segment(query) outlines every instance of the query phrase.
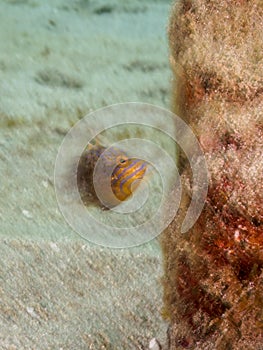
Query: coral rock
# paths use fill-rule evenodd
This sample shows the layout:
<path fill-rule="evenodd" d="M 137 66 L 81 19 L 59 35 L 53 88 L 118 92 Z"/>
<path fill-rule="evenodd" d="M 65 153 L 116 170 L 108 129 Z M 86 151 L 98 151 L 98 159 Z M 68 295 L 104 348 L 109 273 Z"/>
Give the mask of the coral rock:
<path fill-rule="evenodd" d="M 198 0 L 182 0 L 177 2 L 173 8 L 170 21 L 169 34 L 171 54 L 171 63 L 176 79 L 173 91 L 174 109 L 192 128 L 200 141 L 206 160 L 210 179 L 208 195 L 203 212 L 193 227 L 185 234 L 181 234 L 181 225 L 190 202 L 191 186 L 191 172 L 189 164 L 182 154 L 179 162 L 182 184 L 184 189 L 179 213 L 162 236 L 162 244 L 164 255 L 165 276 L 163 280 L 165 309 L 164 313 L 170 320 L 168 337 L 169 349 L 201 349 L 211 350 L 239 349 L 263 350 L 263 344 L 263 181 L 263 161 L 262 157 L 263 141 L 263 39 L 262 35 L 263 19 L 263 2 L 259 0 L 224 0 L 220 1 Z"/>

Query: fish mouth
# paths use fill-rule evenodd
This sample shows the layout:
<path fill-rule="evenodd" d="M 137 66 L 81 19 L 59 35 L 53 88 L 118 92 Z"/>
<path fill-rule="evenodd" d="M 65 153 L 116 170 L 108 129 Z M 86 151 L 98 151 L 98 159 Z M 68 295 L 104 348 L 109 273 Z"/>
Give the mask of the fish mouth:
<path fill-rule="evenodd" d="M 138 177 L 135 178 L 135 182 L 137 180 L 143 180 L 143 179 L 145 175 L 145 173 L 146 169 L 143 174 L 138 176 Z"/>
<path fill-rule="evenodd" d="M 137 169 L 136 170 L 138 171 L 136 175 L 135 173 L 134 179 L 137 180 L 143 180 L 144 177 L 147 170 L 147 163 L 146 165 L 144 161 L 142 161 L 139 165 Z"/>

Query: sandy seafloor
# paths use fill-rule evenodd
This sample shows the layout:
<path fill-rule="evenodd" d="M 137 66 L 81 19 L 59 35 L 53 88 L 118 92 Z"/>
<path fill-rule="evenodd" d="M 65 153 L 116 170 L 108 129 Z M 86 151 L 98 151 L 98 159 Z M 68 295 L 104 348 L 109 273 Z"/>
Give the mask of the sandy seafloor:
<path fill-rule="evenodd" d="M 137 248 L 118 250 L 107 249 L 90 243 L 79 236 L 66 223 L 58 208 L 53 183 L 54 165 L 59 146 L 70 127 L 89 112 L 114 103 L 130 101 L 141 101 L 169 108 L 169 96 L 171 73 L 169 67 L 166 32 L 170 1 L 130 0 L 117 1 L 83 0 L 0 0 L 0 174 L 1 178 L 0 223 L 0 349 L 77 349 L 147 349 L 150 339 L 155 337 L 164 342 L 167 325 L 161 318 L 162 294 L 160 279 L 162 275 L 162 260 L 157 239 Z"/>

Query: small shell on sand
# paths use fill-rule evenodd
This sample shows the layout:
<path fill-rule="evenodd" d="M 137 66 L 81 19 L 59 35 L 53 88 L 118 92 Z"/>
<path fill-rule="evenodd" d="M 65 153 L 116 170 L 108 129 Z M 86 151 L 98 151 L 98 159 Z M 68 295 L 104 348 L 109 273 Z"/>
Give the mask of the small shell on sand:
<path fill-rule="evenodd" d="M 149 344 L 149 350 L 161 350 L 161 347 L 157 339 L 155 338 L 151 339 L 151 340 Z"/>

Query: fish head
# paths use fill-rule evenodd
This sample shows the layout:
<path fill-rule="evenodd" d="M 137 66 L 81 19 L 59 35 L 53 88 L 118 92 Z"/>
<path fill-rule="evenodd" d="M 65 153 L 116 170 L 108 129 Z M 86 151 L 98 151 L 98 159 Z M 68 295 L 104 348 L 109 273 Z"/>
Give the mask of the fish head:
<path fill-rule="evenodd" d="M 118 200 L 123 201 L 127 199 L 139 185 L 141 180 L 144 178 L 145 173 L 147 169 L 147 162 L 141 159 L 135 158 L 129 158 L 124 155 L 120 155 L 118 159 L 118 163 L 112 172 L 111 183 L 112 190 L 114 194 Z"/>

